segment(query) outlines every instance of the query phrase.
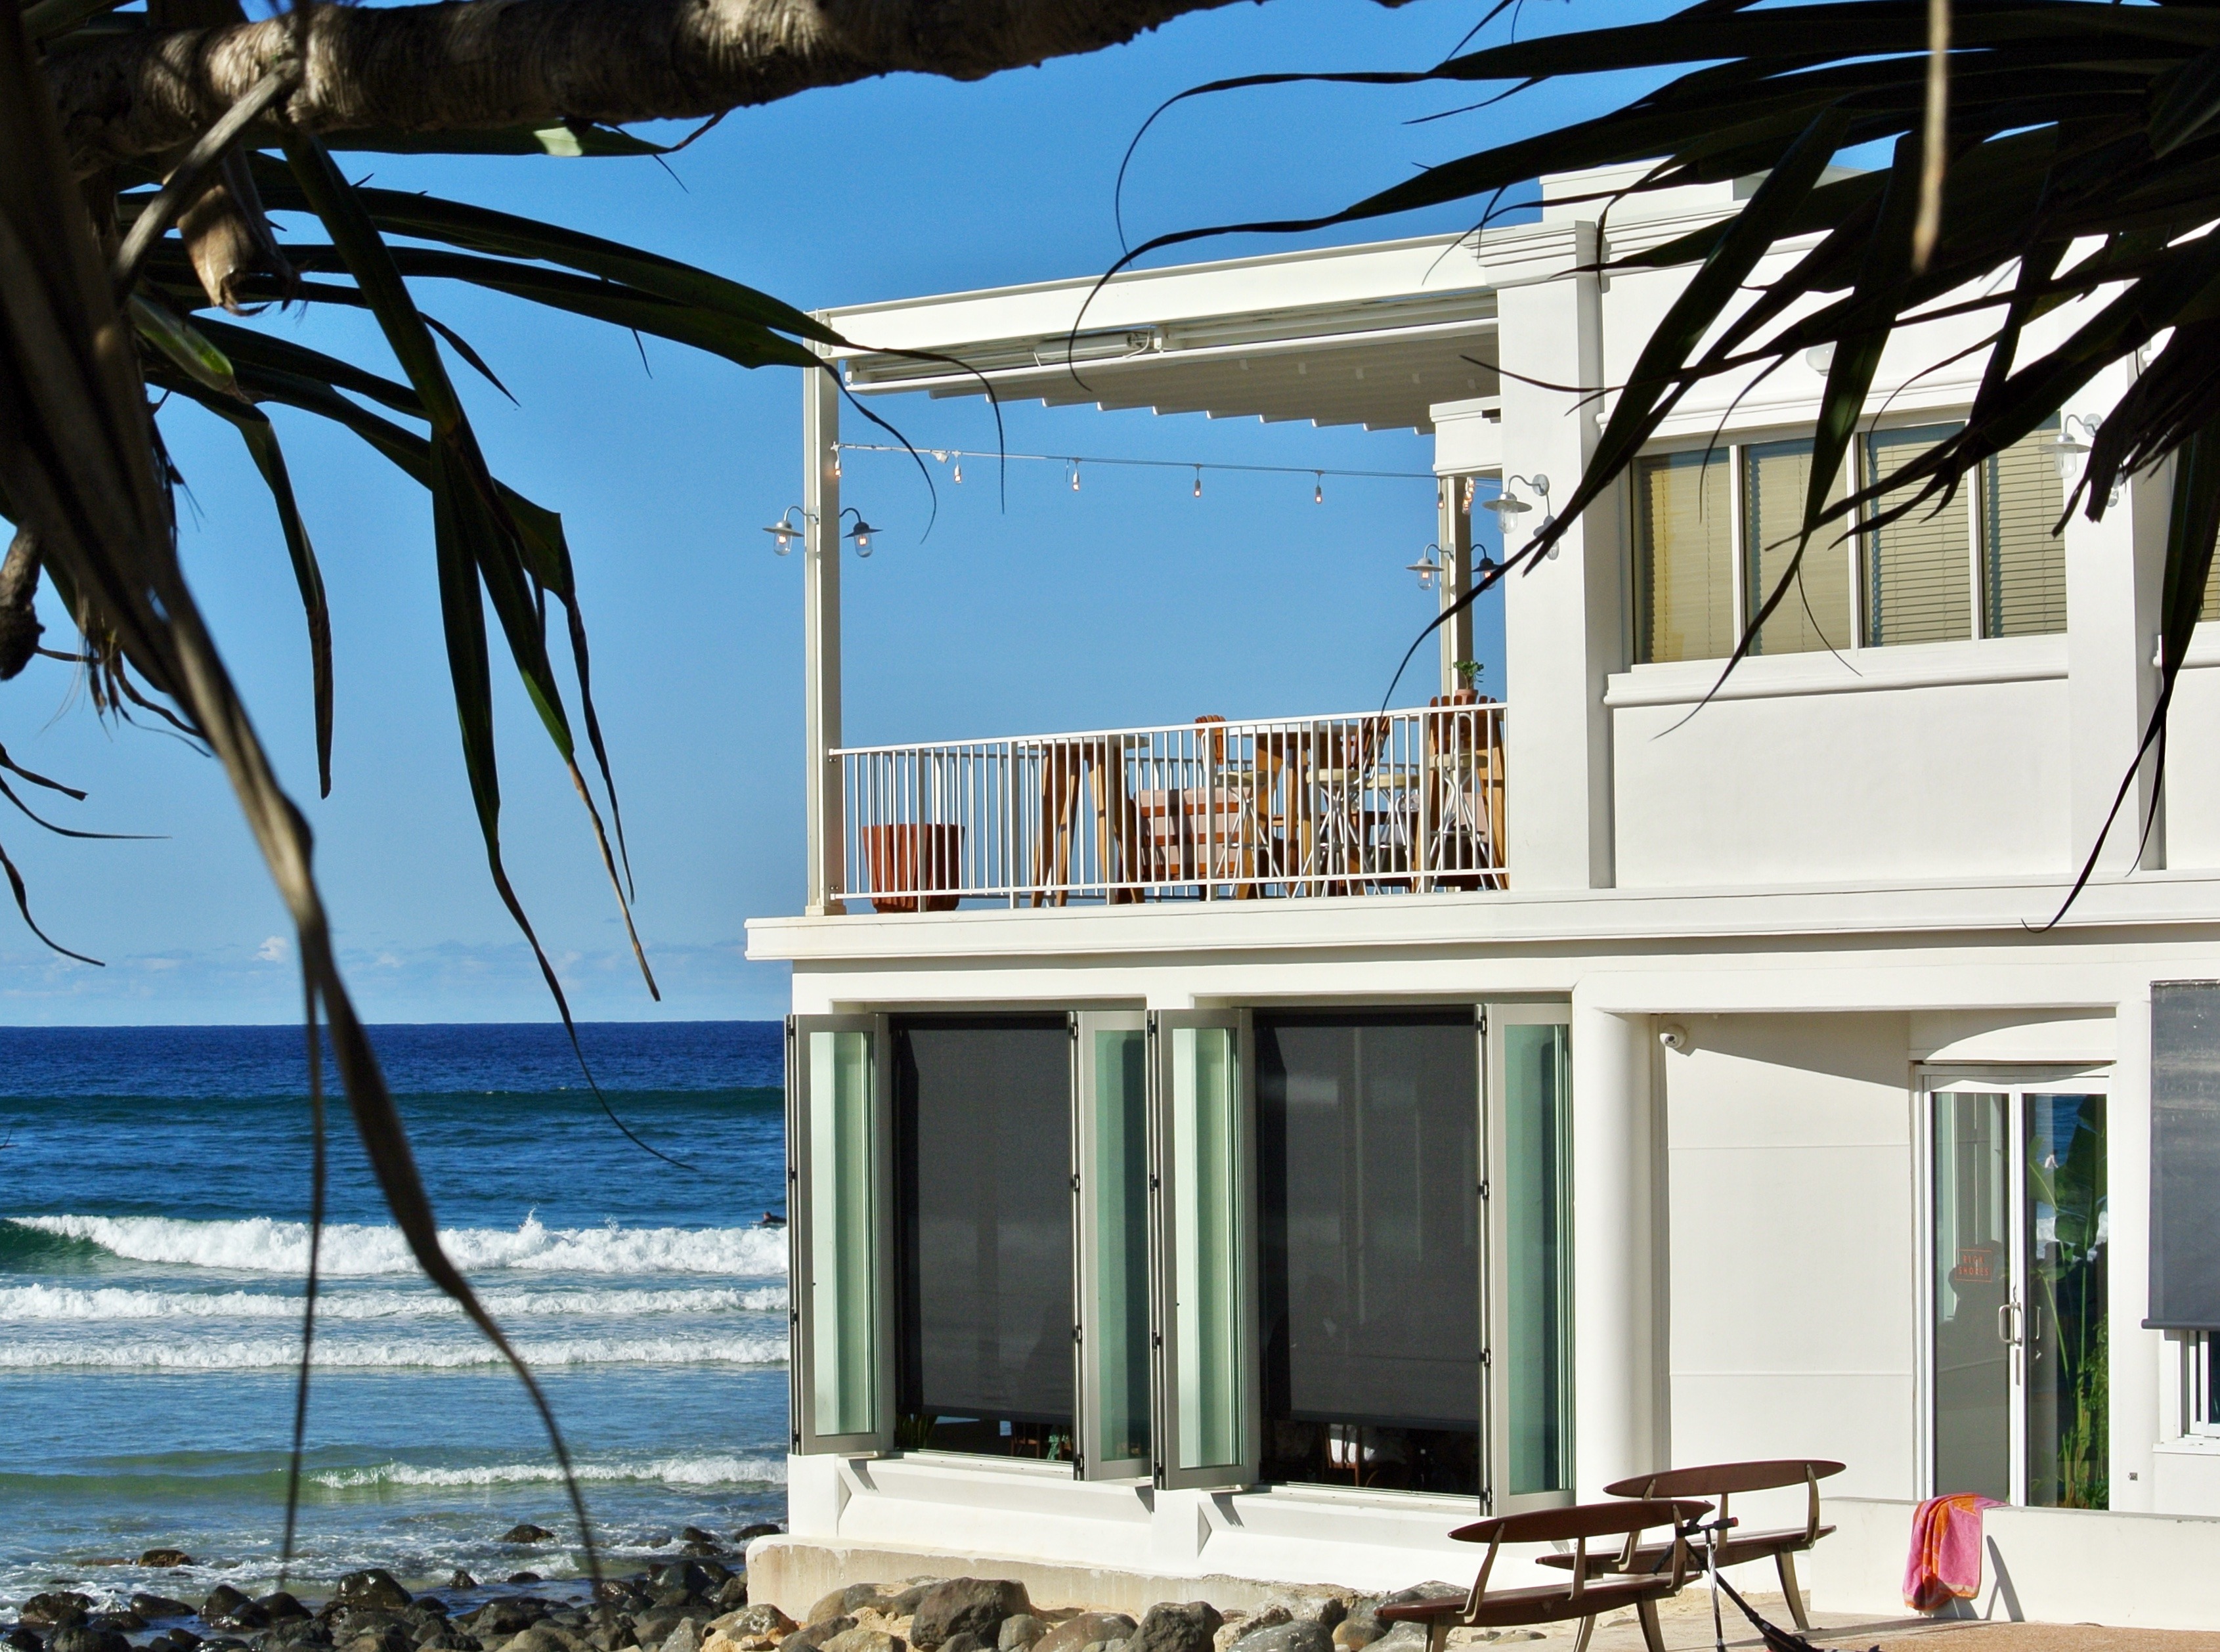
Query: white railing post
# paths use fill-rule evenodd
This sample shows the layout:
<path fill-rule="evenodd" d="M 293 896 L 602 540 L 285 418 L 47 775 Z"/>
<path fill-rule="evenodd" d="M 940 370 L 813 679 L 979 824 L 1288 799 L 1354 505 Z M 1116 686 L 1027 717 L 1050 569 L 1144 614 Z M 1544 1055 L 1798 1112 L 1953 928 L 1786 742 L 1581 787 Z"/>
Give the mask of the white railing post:
<path fill-rule="evenodd" d="M 845 840 L 842 775 L 832 757 L 842 739 L 839 568 L 839 481 L 837 466 L 839 406 L 835 366 L 803 374 L 804 520 L 803 533 L 807 865 L 807 913 L 811 915 L 840 913 Z"/>

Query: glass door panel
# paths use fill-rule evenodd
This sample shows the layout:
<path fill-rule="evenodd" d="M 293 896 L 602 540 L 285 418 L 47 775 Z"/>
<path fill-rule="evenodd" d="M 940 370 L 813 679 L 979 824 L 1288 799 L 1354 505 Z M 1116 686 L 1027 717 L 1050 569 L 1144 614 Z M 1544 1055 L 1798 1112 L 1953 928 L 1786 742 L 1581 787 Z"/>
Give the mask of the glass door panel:
<path fill-rule="evenodd" d="M 1975 1493 L 2005 1501 L 2011 1496 L 2011 1250 L 2007 1099 L 2004 1094 L 1945 1092 L 1933 1097 L 1933 1350 L 1934 1489 L 1936 1493 Z"/>
<path fill-rule="evenodd" d="M 1092 1479 L 1144 1477 L 1151 1474 L 1147 1034 L 1141 1014 L 1086 1013 L 1080 1017 L 1081 1069 L 1078 1126 L 1081 1318 L 1082 1475 Z"/>
<path fill-rule="evenodd" d="M 2096 1509 L 2108 1507 L 2107 1215 L 2105 1175 L 2105 1102 L 2100 1094 L 2033 1094 L 2024 1099 L 2024 1229 L 2027 1445 L 2026 1501 L 2037 1506 Z"/>
<path fill-rule="evenodd" d="M 1251 1128 L 1240 1059 L 1241 1032 L 1238 1016 L 1165 1012 L 1157 1017 L 1158 1078 L 1153 1141 L 1160 1206 L 1155 1324 L 1161 1340 L 1155 1410 L 1160 1430 L 1157 1482 L 1169 1487 L 1244 1486 L 1254 1480 L 1253 1268 Z"/>
<path fill-rule="evenodd" d="M 1933 1492 L 1973 1492 L 2030 1506 L 2100 1509 L 2108 1507 L 2108 1224 L 2105 1182 L 2105 1097 L 2099 1093 L 1970 1085 L 1931 1094 L 1931 1383 Z"/>
<path fill-rule="evenodd" d="M 792 1443 L 801 1452 L 870 1452 L 890 1446 L 890 1294 L 888 1287 L 890 1155 L 883 1021 L 870 1016 L 795 1017 L 789 1038 L 789 1266 L 793 1323 Z"/>
<path fill-rule="evenodd" d="M 1503 1154 L 1500 1180 L 1504 1206 L 1504 1286 L 1508 1352 L 1503 1383 L 1506 1403 L 1508 1491 L 1512 1497 L 1572 1488 L 1571 1381 L 1572 1378 L 1569 1229 L 1569 1028 L 1556 1023 L 1503 1025 Z"/>

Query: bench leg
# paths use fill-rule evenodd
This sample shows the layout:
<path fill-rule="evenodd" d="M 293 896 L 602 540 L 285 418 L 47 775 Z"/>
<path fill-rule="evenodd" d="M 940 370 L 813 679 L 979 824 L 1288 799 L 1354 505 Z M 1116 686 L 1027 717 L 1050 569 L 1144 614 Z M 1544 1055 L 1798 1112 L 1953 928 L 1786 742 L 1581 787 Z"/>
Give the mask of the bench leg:
<path fill-rule="evenodd" d="M 1645 1645 L 1649 1652 L 1666 1652 L 1656 1601 L 1642 1601 L 1637 1607 Z"/>
<path fill-rule="evenodd" d="M 1446 1620 L 1438 1620 L 1428 1625 L 1428 1644 L 1427 1652 L 1445 1652 L 1449 1632 L 1455 1624 Z"/>
<path fill-rule="evenodd" d="M 1776 1555 L 1776 1567 L 1793 1621 L 1799 1630 L 1808 1634 L 1812 1629 L 1798 1581 L 1793 1553 L 1784 1550 Z"/>
<path fill-rule="evenodd" d="M 1587 1652 L 1587 1649 L 1595 1627 L 1596 1619 L 1593 1614 L 1581 1618 L 1573 1652 Z"/>

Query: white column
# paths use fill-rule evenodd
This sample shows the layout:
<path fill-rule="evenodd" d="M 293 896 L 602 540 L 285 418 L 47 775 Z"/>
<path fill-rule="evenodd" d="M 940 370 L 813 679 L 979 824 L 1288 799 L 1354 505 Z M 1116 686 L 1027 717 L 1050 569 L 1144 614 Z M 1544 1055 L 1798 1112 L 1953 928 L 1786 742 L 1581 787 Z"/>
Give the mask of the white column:
<path fill-rule="evenodd" d="M 1651 1031 L 1648 1017 L 1624 1017 L 1587 1007 L 1575 990 L 1572 1021 L 1572 1163 L 1575 1486 L 1582 1499 L 1600 1498 L 1606 1483 L 1662 1464 L 1655 1308 L 1656 1176 L 1650 1094 Z"/>
<path fill-rule="evenodd" d="M 2154 1512 L 2154 1444 L 2174 1428 L 2163 1425 L 2164 1361 L 2179 1354 L 2162 1332 L 2142 1328 L 2148 1307 L 2150 1225 L 2150 1081 L 2151 1007 L 2148 982 L 2137 978 L 2123 994 L 2116 1022 L 2117 1051 L 2107 1103 L 2107 1219 L 2110 1507 L 2118 1511 Z"/>
<path fill-rule="evenodd" d="M 1506 578 L 1507 860 L 1512 886 L 1520 889 L 1608 888 L 1613 883 L 1611 725 L 1603 698 L 1606 679 L 1622 662 L 1622 553 L 1618 496 L 1615 489 L 1588 508 L 1543 561 Z M 1488 234 L 1482 255 L 1488 279 L 1498 287 L 1504 489 L 1536 508 L 1506 519 L 1505 556 L 1509 561 L 1531 538 L 1543 510 L 1531 479 L 1546 477 L 1552 508 L 1571 497 L 1596 444 L 1598 399 L 1543 387 L 1546 384 L 1600 388 L 1604 377 L 1599 284 L 1592 272 L 1599 241 L 1593 223 L 1555 221 Z"/>
<path fill-rule="evenodd" d="M 1472 538 L 1470 517 L 1463 503 L 1464 477 L 1451 475 L 1438 479 L 1437 543 L 1444 570 L 1440 577 L 1440 606 L 1445 613 L 1470 590 L 1472 580 Z M 1469 606 L 1445 619 L 1439 631 L 1440 693 L 1446 696 L 1466 686 L 1455 665 L 1474 658 L 1472 610 Z"/>
<path fill-rule="evenodd" d="M 2152 663 L 2158 631 L 2171 475 L 2170 468 L 2127 483 L 2100 522 L 2092 523 L 2078 510 L 2065 527 L 2070 752 L 2070 871 L 2076 874 L 2089 855 L 2135 757 L 2155 702 L 2159 674 Z M 2098 862 L 2098 876 L 2121 876 L 2134 870 L 2155 789 L 2153 761 L 2146 757 L 2121 807 Z M 2065 411 L 2079 416 L 2103 414 L 2126 386 L 2124 370 L 2114 368 L 2092 383 Z M 2163 812 L 2140 863 L 2155 868 L 2165 866 Z M 2069 493 L 2080 471 L 2077 464 L 2066 485 Z"/>
<path fill-rule="evenodd" d="M 803 375 L 804 513 L 804 631 L 807 857 L 807 913 L 814 916 L 845 910 L 836 891 L 843 877 L 844 802 L 839 767 L 830 755 L 842 739 L 839 570 L 841 509 L 836 448 L 839 430 L 839 390 L 829 373 L 814 370 Z"/>

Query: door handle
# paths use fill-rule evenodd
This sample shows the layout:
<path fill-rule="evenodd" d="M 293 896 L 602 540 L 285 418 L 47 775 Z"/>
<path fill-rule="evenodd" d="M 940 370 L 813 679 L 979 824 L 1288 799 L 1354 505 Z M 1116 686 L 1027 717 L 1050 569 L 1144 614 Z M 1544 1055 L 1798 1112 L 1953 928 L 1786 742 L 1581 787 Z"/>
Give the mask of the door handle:
<path fill-rule="evenodd" d="M 1999 1342 L 2008 1346 L 2013 1346 L 2018 1343 L 2017 1317 L 2018 1312 L 2018 1304 L 2008 1302 L 1999 1306 L 1997 1311 L 1997 1333 Z"/>

